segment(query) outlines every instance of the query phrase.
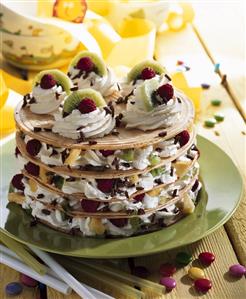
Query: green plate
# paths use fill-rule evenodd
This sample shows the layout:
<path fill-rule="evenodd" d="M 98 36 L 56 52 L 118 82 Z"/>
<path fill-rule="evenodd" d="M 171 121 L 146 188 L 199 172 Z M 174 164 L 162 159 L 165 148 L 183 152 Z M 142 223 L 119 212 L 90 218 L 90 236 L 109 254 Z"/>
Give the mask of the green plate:
<path fill-rule="evenodd" d="M 200 197 L 199 203 L 194 213 L 184 218 L 177 223 L 165 229 L 147 234 L 128 238 L 108 239 L 82 238 L 78 236 L 73 236 L 58 232 L 41 224 L 34 227 L 30 227 L 30 217 L 16 204 L 7 202 L 8 184 L 13 174 L 17 172 L 17 164 L 13 154 L 15 146 L 13 137 L 1 143 L 1 166 L 2 172 L 1 181 L 1 225 L 11 237 L 23 243 L 33 245 L 41 249 L 59 254 L 90 258 L 115 258 L 146 255 L 164 251 L 191 243 L 200 239 L 214 231 L 226 222 L 234 212 L 238 205 L 242 194 L 243 186 L 241 177 L 236 167 L 228 156 L 218 147 L 205 138 L 198 136 L 198 146 L 201 152 L 200 162 L 203 187 Z"/>

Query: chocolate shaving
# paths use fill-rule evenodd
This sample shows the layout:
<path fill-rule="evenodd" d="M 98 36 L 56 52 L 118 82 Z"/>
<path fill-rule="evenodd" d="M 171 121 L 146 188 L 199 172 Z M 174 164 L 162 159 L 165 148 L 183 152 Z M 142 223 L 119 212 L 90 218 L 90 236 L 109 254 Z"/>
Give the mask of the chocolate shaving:
<path fill-rule="evenodd" d="M 121 89 L 120 84 L 118 82 L 117 85 L 118 91 L 122 90 Z"/>
<path fill-rule="evenodd" d="M 194 158 L 192 155 L 188 154 L 187 153 L 186 157 L 191 160 L 195 159 Z"/>
<path fill-rule="evenodd" d="M 127 199 L 129 199 L 129 195 L 127 191 L 124 192 L 126 193 L 124 193 Z"/>
<path fill-rule="evenodd" d="M 130 101 L 130 102 L 133 106 L 135 103 L 135 101 Z"/>
<path fill-rule="evenodd" d="M 162 149 L 160 148 L 156 148 L 155 151 L 160 152 L 162 152 Z"/>
<path fill-rule="evenodd" d="M 165 131 L 161 132 L 157 135 L 160 137 L 165 137 L 167 134 L 167 132 Z"/>
<path fill-rule="evenodd" d="M 43 128 L 43 131 L 50 132 L 53 130 L 50 128 Z"/>
<path fill-rule="evenodd" d="M 62 163 L 63 162 L 64 163 L 68 155 L 67 152 L 66 148 L 65 150 L 61 152 Z"/>
<path fill-rule="evenodd" d="M 174 172 L 174 168 L 172 167 L 171 166 L 170 175 L 173 176 Z"/>
<path fill-rule="evenodd" d="M 37 200 L 38 199 L 44 198 L 44 194 L 38 194 L 37 196 Z"/>
<path fill-rule="evenodd" d="M 163 75 L 170 81 L 172 81 L 172 80 L 167 74 Z"/>
<path fill-rule="evenodd" d="M 32 96 L 29 102 L 29 104 L 33 104 L 36 103 L 36 99 L 33 97 Z"/>
<path fill-rule="evenodd" d="M 27 97 L 25 96 L 23 97 L 23 101 L 22 108 L 24 108 L 27 104 Z"/>
<path fill-rule="evenodd" d="M 134 94 L 134 90 L 132 90 L 125 98 L 125 105 L 128 101 L 129 97 L 133 95 Z"/>
<path fill-rule="evenodd" d="M 39 132 L 43 129 L 39 127 L 38 127 L 34 127 L 33 131 L 35 132 Z"/>
<path fill-rule="evenodd" d="M 68 182 L 72 182 L 76 181 L 76 178 L 72 177 L 70 177 L 65 180 Z"/>
<path fill-rule="evenodd" d="M 122 162 L 121 165 L 127 168 L 129 168 L 131 166 L 130 163 L 124 162 Z"/>
<path fill-rule="evenodd" d="M 159 184 L 163 184 L 162 183 L 161 179 L 157 178 L 159 179 L 155 179 L 154 182 L 159 185 Z"/>
<path fill-rule="evenodd" d="M 119 132 L 117 131 L 112 131 L 112 133 L 110 134 L 117 136 L 119 135 Z"/>
<path fill-rule="evenodd" d="M 80 143 L 85 141 L 85 137 L 83 132 L 81 131 L 78 133 L 80 134 L 80 138 L 78 138 L 77 143 Z"/>
<path fill-rule="evenodd" d="M 116 125 L 116 127 L 120 127 L 122 118 L 123 118 L 123 114 L 121 112 L 119 115 L 115 117 Z"/>
<path fill-rule="evenodd" d="M 106 114 L 112 114 L 112 113 L 111 109 L 107 106 L 105 107 L 104 108 L 105 112 L 106 110 Z"/>
<path fill-rule="evenodd" d="M 67 74 L 68 77 L 71 77 L 71 73 L 69 71 Z"/>
<path fill-rule="evenodd" d="M 52 213 L 50 211 L 46 209 L 42 209 L 41 212 L 46 215 L 50 215 Z"/>
<path fill-rule="evenodd" d="M 118 105 L 119 104 L 126 104 L 127 102 L 126 98 L 122 97 L 120 97 L 114 102 Z"/>
<path fill-rule="evenodd" d="M 59 100 L 60 94 L 57 92 L 55 92 L 56 100 Z"/>
<path fill-rule="evenodd" d="M 97 144 L 97 141 L 91 140 L 89 141 L 89 145 L 93 145 Z"/>
<path fill-rule="evenodd" d="M 181 103 L 182 103 L 181 99 L 179 98 L 177 98 L 178 102 Z"/>
<path fill-rule="evenodd" d="M 72 91 L 77 91 L 78 90 L 78 86 L 75 86 L 69 89 Z"/>
<path fill-rule="evenodd" d="M 58 154 L 58 153 L 53 147 L 52 152 L 50 155 L 50 157 L 51 157 Z"/>
<path fill-rule="evenodd" d="M 144 188 L 140 186 L 137 186 L 136 189 L 138 191 L 144 190 Z"/>
<path fill-rule="evenodd" d="M 178 192 L 178 190 L 176 189 L 172 192 L 172 196 L 173 198 L 177 196 Z"/>

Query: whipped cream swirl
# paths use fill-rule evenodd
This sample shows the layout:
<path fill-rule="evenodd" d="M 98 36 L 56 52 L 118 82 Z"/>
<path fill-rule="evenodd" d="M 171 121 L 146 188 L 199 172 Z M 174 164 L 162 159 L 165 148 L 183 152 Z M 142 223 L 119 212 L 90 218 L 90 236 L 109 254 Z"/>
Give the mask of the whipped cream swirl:
<path fill-rule="evenodd" d="M 65 93 L 60 85 L 56 85 L 49 89 L 44 89 L 39 85 L 38 85 L 33 88 L 32 95 L 35 99 L 35 103 L 31 103 L 30 105 L 30 109 L 33 113 L 38 114 L 48 114 L 53 112 L 57 110 L 64 99 L 66 95 L 66 91 Z"/>
<path fill-rule="evenodd" d="M 64 117 L 59 113 L 54 114 L 55 120 L 54 125 L 52 129 L 53 132 L 66 137 L 74 139 L 78 139 L 82 136 L 86 138 L 96 137 L 102 137 L 110 133 L 114 129 L 115 125 L 115 120 L 111 114 L 107 114 L 103 108 L 98 108 L 90 113 L 82 114 L 79 110 L 75 109 L 68 116 Z"/>
<path fill-rule="evenodd" d="M 96 72 L 89 72 L 91 73 L 87 74 L 84 72 L 80 75 L 81 70 L 71 67 L 69 71 L 69 75 L 73 83 L 77 85 L 79 89 L 91 88 L 95 90 L 100 92 L 103 96 L 108 96 L 114 93 L 114 91 L 118 90 L 116 79 L 114 74 L 112 70 L 108 68 L 107 71 L 107 75 L 106 75 L 102 77 L 95 73 Z"/>
<path fill-rule="evenodd" d="M 156 106 L 150 111 L 146 111 L 144 100 L 145 101 L 147 100 L 143 96 L 141 89 L 142 85 L 139 85 L 134 91 L 134 93 L 130 100 L 128 100 L 126 111 L 124 114 L 123 121 L 125 123 L 127 128 L 137 128 L 143 130 L 143 131 L 152 130 L 159 128 L 166 128 L 171 126 L 178 122 L 180 115 L 181 109 L 181 105 L 175 96 L 166 103 Z M 167 83 L 165 77 L 161 76 L 160 77 L 156 77 L 150 80 L 157 80 L 160 86 Z"/>

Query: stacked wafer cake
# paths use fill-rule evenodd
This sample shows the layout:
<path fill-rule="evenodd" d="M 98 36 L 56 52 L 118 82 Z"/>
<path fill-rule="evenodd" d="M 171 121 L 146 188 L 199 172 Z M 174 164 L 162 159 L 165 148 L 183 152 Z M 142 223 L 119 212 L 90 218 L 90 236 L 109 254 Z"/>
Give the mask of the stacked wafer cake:
<path fill-rule="evenodd" d="M 135 66 L 122 81 L 118 83 L 113 73 L 96 54 L 85 51 L 77 55 L 73 60 L 66 75 L 57 70 L 49 70 L 39 73 L 34 81 L 32 92 L 24 97 L 23 101 L 16 108 L 15 116 L 17 128 L 16 137 L 16 155 L 22 171 L 13 177 L 10 185 L 9 200 L 19 204 L 38 221 L 58 230 L 84 236 L 130 236 L 160 229 L 176 222 L 184 216 L 193 212 L 197 201 L 197 196 L 201 185 L 198 179 L 199 169 L 198 161 L 199 152 L 196 146 L 196 135 L 193 125 L 194 112 L 192 103 L 180 92 L 175 90 L 163 66 L 155 61 L 145 61 Z"/>

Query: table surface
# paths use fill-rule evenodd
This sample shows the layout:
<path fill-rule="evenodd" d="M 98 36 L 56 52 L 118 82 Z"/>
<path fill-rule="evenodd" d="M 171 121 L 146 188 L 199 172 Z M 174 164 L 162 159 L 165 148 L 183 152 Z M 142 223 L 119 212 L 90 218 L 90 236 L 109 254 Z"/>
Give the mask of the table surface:
<path fill-rule="evenodd" d="M 232 22 L 227 22 L 225 18 L 218 20 L 213 9 L 211 7 L 211 24 L 215 24 L 213 35 L 202 21 L 203 16 L 202 12 L 203 6 L 198 6 L 197 11 L 198 17 L 192 26 L 187 26 L 184 30 L 177 32 L 169 32 L 158 36 L 156 51 L 156 58 L 166 64 L 174 65 L 177 60 L 183 60 L 192 70 L 187 75 L 189 85 L 196 85 L 202 83 L 210 83 L 210 88 L 202 93 L 201 111 L 198 115 L 196 121 L 199 134 L 206 137 L 221 147 L 233 159 L 245 180 L 246 159 L 245 150 L 246 131 L 244 126 L 245 108 L 245 80 L 242 68 L 236 72 L 234 62 L 237 57 L 236 66 L 245 63 L 241 50 L 242 51 L 244 41 L 236 34 L 230 34 L 230 43 L 240 46 L 230 49 L 226 47 L 228 40 L 223 38 L 221 34 L 222 27 L 225 32 L 232 32 L 228 26 Z M 182 249 L 191 253 L 195 259 L 201 251 L 209 251 L 214 253 L 216 257 L 216 262 L 204 270 L 207 277 L 213 281 L 213 287 L 206 295 L 197 295 L 187 277 L 188 266 L 179 270 L 175 275 L 177 282 L 177 288 L 171 292 L 157 298 L 175 298 L 179 299 L 190 298 L 236 298 L 240 299 L 246 297 L 246 286 L 244 278 L 233 280 L 227 275 L 228 267 L 233 264 L 239 263 L 246 264 L 246 196 L 244 195 L 239 207 L 229 221 L 215 232 L 203 239 Z M 135 265 L 145 265 L 153 273 L 150 279 L 159 281 L 158 270 L 159 265 L 175 256 L 176 250 L 159 254 L 135 259 Z M 1 279 L 0 298 L 8 298 L 4 293 L 4 287 L 8 282 L 18 280 L 19 273 L 5 266 L 1 265 Z M 214 128 L 210 129 L 203 127 L 203 121 L 218 111 L 224 113 L 226 119 Z M 22 299 L 36 298 L 36 290 L 25 288 L 24 292 L 15 298 Z M 231 7 L 232 3 L 223 8 L 225 15 L 230 18 L 240 10 L 240 6 Z M 68 298 L 52 289 L 48 288 L 48 299 L 59 299 Z M 219 108 L 211 106 L 209 101 L 214 98 L 222 99 L 222 104 Z M 221 63 L 220 74 L 214 72 L 214 62 Z M 227 84 L 222 86 L 221 81 L 223 74 L 227 74 Z M 241 25 L 239 21 L 233 23 L 233 29 L 237 30 Z M 74 299 L 81 298 L 74 293 L 68 297 Z M 157 297 L 148 297 L 152 299 Z"/>

